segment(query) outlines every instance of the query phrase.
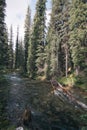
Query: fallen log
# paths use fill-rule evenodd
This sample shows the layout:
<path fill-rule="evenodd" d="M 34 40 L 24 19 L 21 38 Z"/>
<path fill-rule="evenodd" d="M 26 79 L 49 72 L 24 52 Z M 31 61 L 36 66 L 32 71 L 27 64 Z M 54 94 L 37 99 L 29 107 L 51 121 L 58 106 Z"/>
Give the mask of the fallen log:
<path fill-rule="evenodd" d="M 68 103 L 75 105 L 73 106 L 77 107 L 87 110 L 87 105 L 83 103 L 82 102 L 77 100 L 71 93 L 70 91 L 65 89 L 60 83 L 55 80 L 51 80 L 51 84 L 53 88 L 54 94 L 58 96 L 63 102 L 65 101 L 70 102 Z"/>

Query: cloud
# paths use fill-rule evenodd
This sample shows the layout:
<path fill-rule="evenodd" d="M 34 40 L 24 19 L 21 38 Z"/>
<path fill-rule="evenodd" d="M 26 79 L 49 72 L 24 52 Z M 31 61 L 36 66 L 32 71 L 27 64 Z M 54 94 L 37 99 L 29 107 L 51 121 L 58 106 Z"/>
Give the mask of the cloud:
<path fill-rule="evenodd" d="M 35 8 L 36 0 L 6 0 L 7 5 L 6 10 L 6 23 L 8 27 L 8 30 L 10 30 L 10 27 L 12 24 L 13 28 L 13 33 L 14 43 L 16 40 L 17 30 L 17 26 L 19 26 L 19 34 L 20 38 L 22 37 L 23 39 L 24 35 L 24 23 L 27 9 L 28 5 L 30 5 L 32 18 L 33 19 L 35 12 Z M 46 15 L 47 16 L 46 25 L 48 26 L 49 21 L 50 19 L 50 15 L 49 15 L 51 11 L 52 10 L 48 8 L 50 8 L 50 4 L 51 0 L 49 0 L 47 4 L 47 8 Z"/>
<path fill-rule="evenodd" d="M 46 26 L 48 27 L 50 21 L 50 17 L 51 9 L 48 9 L 46 12 Z"/>
<path fill-rule="evenodd" d="M 17 26 L 19 26 L 20 37 L 23 37 L 24 35 L 24 23 L 26 12 L 28 5 L 31 5 L 32 0 L 6 0 L 7 5 L 6 10 L 6 23 L 8 27 L 8 31 L 9 30 L 11 25 L 13 26 L 13 29 L 14 41 L 16 37 L 16 31 L 17 33 L 16 29 L 17 31 Z"/>

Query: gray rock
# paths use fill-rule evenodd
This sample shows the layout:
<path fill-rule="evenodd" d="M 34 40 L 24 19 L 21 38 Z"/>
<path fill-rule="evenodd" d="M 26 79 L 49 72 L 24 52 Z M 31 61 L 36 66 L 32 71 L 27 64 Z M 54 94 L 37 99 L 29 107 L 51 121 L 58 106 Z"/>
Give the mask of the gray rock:
<path fill-rule="evenodd" d="M 19 127 L 17 128 L 15 129 L 17 130 L 24 130 L 23 127 Z"/>

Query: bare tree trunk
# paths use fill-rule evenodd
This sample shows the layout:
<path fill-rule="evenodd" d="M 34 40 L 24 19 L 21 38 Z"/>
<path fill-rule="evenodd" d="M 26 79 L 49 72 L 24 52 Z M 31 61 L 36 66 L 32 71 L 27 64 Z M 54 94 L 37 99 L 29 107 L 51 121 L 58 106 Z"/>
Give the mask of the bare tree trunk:
<path fill-rule="evenodd" d="M 66 49 L 66 78 L 68 74 L 68 54 Z"/>
<path fill-rule="evenodd" d="M 66 44 L 65 49 L 65 56 L 66 54 L 65 59 L 65 73 L 67 78 L 68 74 L 68 46 Z"/>
<path fill-rule="evenodd" d="M 80 75 L 79 74 L 80 67 L 78 66 L 77 65 L 75 70 L 76 72 L 76 76 Z"/>

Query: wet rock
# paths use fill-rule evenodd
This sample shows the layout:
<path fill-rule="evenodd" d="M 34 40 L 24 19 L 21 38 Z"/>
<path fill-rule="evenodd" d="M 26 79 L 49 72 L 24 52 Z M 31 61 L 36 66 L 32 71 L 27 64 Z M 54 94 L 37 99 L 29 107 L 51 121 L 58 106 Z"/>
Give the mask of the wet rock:
<path fill-rule="evenodd" d="M 19 127 L 17 128 L 15 129 L 17 130 L 24 130 L 23 127 Z"/>

